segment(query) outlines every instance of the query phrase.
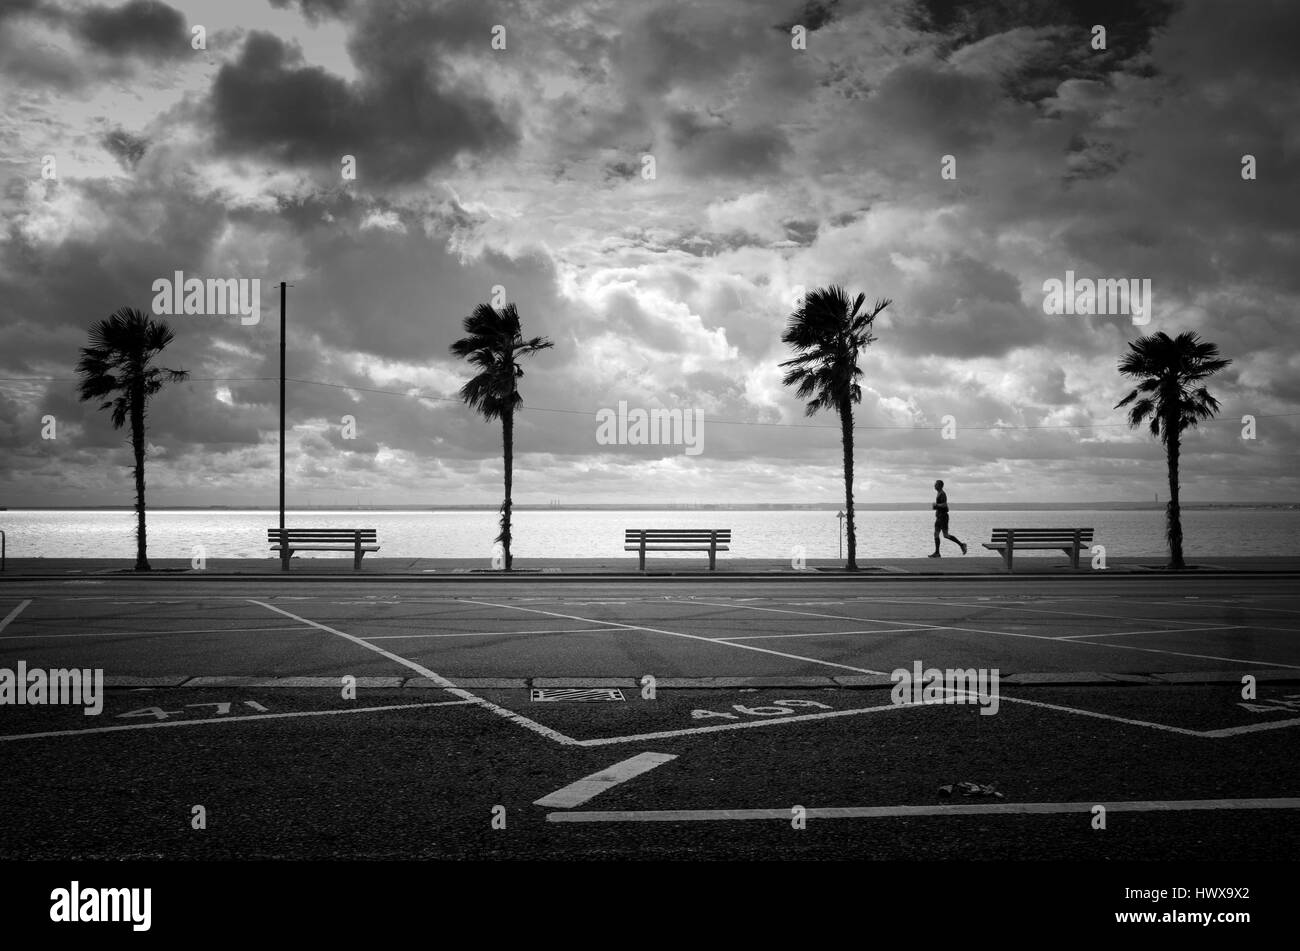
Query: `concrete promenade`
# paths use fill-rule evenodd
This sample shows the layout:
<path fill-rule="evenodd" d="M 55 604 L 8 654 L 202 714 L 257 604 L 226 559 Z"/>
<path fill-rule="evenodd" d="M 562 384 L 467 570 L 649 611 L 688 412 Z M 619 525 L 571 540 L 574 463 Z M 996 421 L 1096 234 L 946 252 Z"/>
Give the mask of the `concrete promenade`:
<path fill-rule="evenodd" d="M 453 575 L 463 579 L 521 580 L 534 575 L 543 580 L 550 576 L 627 578 L 687 575 L 701 580 L 780 575 L 782 580 L 802 577 L 810 580 L 918 577 L 978 576 L 1088 579 L 1124 574 L 1165 575 L 1166 558 L 1160 556 L 1107 558 L 1105 570 L 1093 569 L 1086 554 L 1076 571 L 1062 553 L 1036 552 L 1016 555 L 1013 574 L 1008 572 L 998 555 L 973 548 L 967 556 L 945 556 L 941 558 L 859 558 L 859 572 L 845 572 L 842 560 L 808 559 L 802 569 L 793 568 L 789 559 L 744 559 L 719 556 L 716 571 L 708 571 L 706 557 L 650 556 L 645 573 L 638 570 L 635 552 L 624 558 L 516 558 L 511 574 L 492 569 L 486 559 L 365 557 L 359 572 L 352 567 L 351 556 L 294 556 L 289 573 L 283 572 L 278 558 L 207 559 L 200 571 L 188 559 L 150 558 L 155 574 L 183 575 L 187 578 L 272 575 L 284 579 L 314 576 L 344 577 L 357 581 Z M 132 571 L 131 559 L 65 558 L 8 558 L 0 578 L 60 577 L 69 575 L 142 576 Z M 1195 556 L 1188 558 L 1189 574 L 1300 574 L 1300 557 Z"/>

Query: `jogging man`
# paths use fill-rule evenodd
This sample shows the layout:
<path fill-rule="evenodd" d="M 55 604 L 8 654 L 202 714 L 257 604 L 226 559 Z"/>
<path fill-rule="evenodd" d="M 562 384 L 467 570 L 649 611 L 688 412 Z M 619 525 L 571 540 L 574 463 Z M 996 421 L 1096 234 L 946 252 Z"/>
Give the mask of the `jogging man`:
<path fill-rule="evenodd" d="M 940 558 L 940 535 L 956 543 L 961 549 L 963 555 L 967 554 L 967 545 L 949 533 L 949 511 L 946 493 L 942 490 L 944 485 L 943 480 L 938 480 L 933 484 L 937 494 L 936 500 L 932 507 L 935 511 L 935 520 L 934 533 L 935 551 L 928 557 L 935 558 Z"/>

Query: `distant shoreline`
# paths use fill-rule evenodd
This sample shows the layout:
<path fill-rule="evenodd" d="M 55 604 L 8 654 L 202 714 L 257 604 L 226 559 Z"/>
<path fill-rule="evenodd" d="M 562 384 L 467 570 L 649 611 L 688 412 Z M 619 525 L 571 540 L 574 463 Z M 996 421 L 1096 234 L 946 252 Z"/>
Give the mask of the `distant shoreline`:
<path fill-rule="evenodd" d="M 843 509 L 842 503 L 769 503 L 729 504 L 610 503 L 573 505 L 516 504 L 513 511 L 838 511 Z M 968 511 L 1054 511 L 1077 510 L 1106 511 L 1163 511 L 1165 502 L 962 502 L 954 504 L 953 508 Z M 497 504 L 428 506 L 424 505 L 295 505 L 286 507 L 290 512 L 484 512 L 497 513 Z M 1182 502 L 1182 510 L 1249 509 L 1300 510 L 1300 502 Z M 211 505 L 207 506 L 150 506 L 149 512 L 278 512 L 276 506 Z M 132 505 L 95 505 L 89 506 L 30 506 L 0 507 L 0 511 L 25 511 L 42 512 L 135 511 Z M 929 511 L 929 501 L 890 503 L 854 503 L 857 511 Z"/>

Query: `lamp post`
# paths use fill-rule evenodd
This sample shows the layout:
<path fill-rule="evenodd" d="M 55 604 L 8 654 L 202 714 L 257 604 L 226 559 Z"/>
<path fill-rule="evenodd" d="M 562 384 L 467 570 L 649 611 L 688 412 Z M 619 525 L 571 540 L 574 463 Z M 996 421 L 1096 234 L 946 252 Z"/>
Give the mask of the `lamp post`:
<path fill-rule="evenodd" d="M 280 286 L 280 334 L 279 357 L 279 516 L 280 544 L 285 546 L 285 421 L 286 417 L 285 396 L 286 313 L 286 282 L 281 281 Z M 284 570 L 288 568 L 287 558 L 283 564 Z"/>

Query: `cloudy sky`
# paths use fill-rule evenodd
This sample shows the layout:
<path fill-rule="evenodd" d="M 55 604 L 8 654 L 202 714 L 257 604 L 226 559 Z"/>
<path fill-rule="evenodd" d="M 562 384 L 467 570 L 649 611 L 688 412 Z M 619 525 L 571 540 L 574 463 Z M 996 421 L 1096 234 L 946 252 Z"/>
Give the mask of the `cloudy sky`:
<path fill-rule="evenodd" d="M 259 278 L 263 318 L 172 315 L 176 339 L 160 362 L 193 375 L 154 399 L 149 422 L 149 500 L 154 505 L 276 503 L 279 280 L 290 281 L 288 372 L 288 388 L 290 503 L 497 503 L 501 494 L 500 433 L 454 399 L 467 370 L 447 353 L 465 315 L 499 288 L 518 306 L 526 332 L 555 342 L 527 364 L 516 434 L 516 502 L 831 501 L 842 498 L 838 425 L 832 416 L 805 417 L 799 400 L 781 385 L 782 330 L 800 290 L 833 283 L 893 302 L 877 320 L 856 415 L 859 501 L 927 501 L 936 476 L 961 500 L 1148 500 L 1164 492 L 1163 453 L 1145 431 L 1129 432 L 1114 405 L 1128 389 L 1114 368 L 1128 341 L 1146 332 L 1197 330 L 1235 362 L 1211 384 L 1224 411 L 1185 441 L 1184 497 L 1193 500 L 1296 500 L 1300 414 L 1298 218 L 1300 214 L 1300 5 L 1290 2 L 1003 0 L 735 0 L 371 2 L 348 0 L 146 0 L 92 5 L 64 0 L 0 0 L 0 505 L 130 504 L 129 448 L 106 414 L 76 400 L 73 368 L 90 323 L 127 304 L 149 311 L 158 278 Z M 598 444 L 596 412 L 619 404 L 703 412 L 703 451 Z M 1150 279 L 1151 320 L 1044 313 L 1044 281 L 1076 277 Z M 1256 440 L 1242 439 L 1242 416 L 1256 416 Z"/>

